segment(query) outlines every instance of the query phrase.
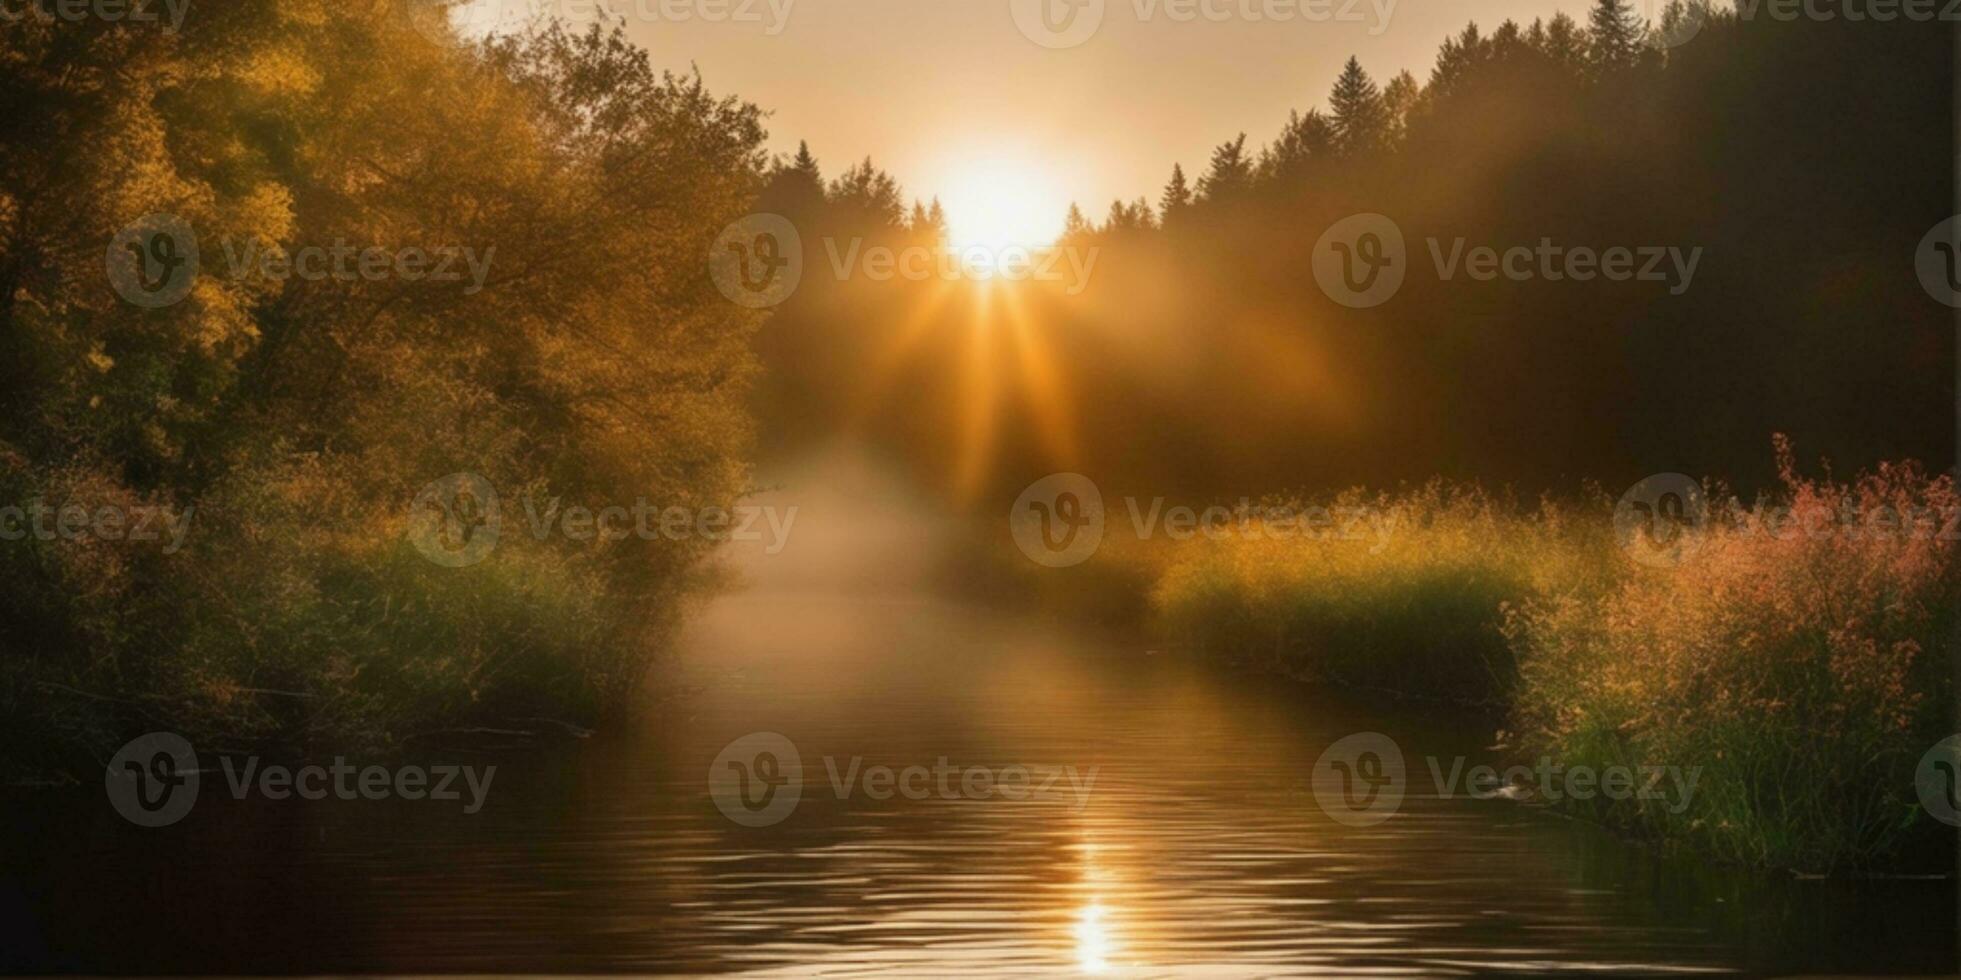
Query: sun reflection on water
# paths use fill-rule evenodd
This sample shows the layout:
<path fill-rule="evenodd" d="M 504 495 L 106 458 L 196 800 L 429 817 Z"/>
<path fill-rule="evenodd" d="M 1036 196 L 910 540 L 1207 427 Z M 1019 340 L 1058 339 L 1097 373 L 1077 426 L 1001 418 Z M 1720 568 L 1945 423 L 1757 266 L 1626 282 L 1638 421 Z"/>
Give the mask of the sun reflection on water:
<path fill-rule="evenodd" d="M 1109 957 L 1116 948 L 1105 920 L 1106 911 L 1099 900 L 1094 899 L 1081 910 L 1075 932 L 1077 943 L 1077 957 L 1079 965 L 1084 972 L 1095 974 L 1105 973 L 1110 969 Z"/>

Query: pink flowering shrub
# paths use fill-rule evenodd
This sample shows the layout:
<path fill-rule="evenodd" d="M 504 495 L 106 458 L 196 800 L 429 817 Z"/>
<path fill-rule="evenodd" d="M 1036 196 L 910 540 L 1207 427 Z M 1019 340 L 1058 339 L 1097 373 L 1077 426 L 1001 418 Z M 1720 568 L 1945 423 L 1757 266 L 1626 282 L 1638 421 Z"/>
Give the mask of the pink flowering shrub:
<path fill-rule="evenodd" d="M 1874 863 L 1897 852 L 1912 831 L 1932 824 L 1918 806 L 1913 774 L 1920 755 L 1949 732 L 1950 673 L 1960 589 L 1953 525 L 1961 504 L 1950 476 L 1930 476 L 1916 464 L 1887 464 L 1846 484 L 1800 475 L 1787 440 L 1777 438 L 1782 492 L 1747 508 L 1734 500 L 1716 508 L 1675 567 L 1637 567 L 1613 587 L 1559 591 L 1508 607 L 1504 627 L 1517 655 L 1521 679 L 1514 709 L 1522 738 L 1567 763 L 1700 766 L 1701 779 L 1686 809 L 1640 800 L 1597 804 L 1598 815 L 1631 828 L 1693 841 L 1729 859 L 1818 871 Z"/>

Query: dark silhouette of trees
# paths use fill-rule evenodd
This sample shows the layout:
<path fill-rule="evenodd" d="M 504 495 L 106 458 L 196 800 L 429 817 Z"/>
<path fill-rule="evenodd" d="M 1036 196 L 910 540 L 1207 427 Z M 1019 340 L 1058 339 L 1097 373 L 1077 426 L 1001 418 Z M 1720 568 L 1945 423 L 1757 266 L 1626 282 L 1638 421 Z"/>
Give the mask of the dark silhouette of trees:
<path fill-rule="evenodd" d="M 1584 25 L 1567 16 L 1465 29 L 1444 40 L 1426 80 L 1404 73 L 1379 86 L 1350 58 L 1323 103 L 1291 114 L 1263 148 L 1240 134 L 1217 147 L 1196 182 L 1176 165 L 1157 202 L 1155 234 L 1137 204 L 1114 204 L 1100 226 L 1072 207 L 1063 244 L 1099 249 L 1095 275 L 1081 295 L 1033 288 L 1019 301 L 1052 364 L 1047 381 L 1070 395 L 1072 440 L 1043 439 L 1044 415 L 1007 397 L 995 409 L 997 489 L 1013 491 L 1042 474 L 1069 467 L 1142 492 L 1254 492 L 1455 476 L 1567 490 L 1590 478 L 1610 486 L 1660 471 L 1732 474 L 1743 488 L 1772 478 L 1764 445 L 1776 431 L 1849 469 L 1884 459 L 1918 458 L 1942 469 L 1952 448 L 1953 338 L 1947 311 L 1919 290 L 1908 258 L 1923 233 L 1953 211 L 1947 104 L 1953 69 L 1943 33 L 1908 23 L 1786 23 L 1685 6 L 1660 19 L 1695 17 L 1700 29 L 1685 43 L 1661 44 L 1625 0 L 1601 0 Z M 1448 253 L 1461 238 L 1464 247 L 1701 248 L 1696 275 L 1683 292 L 1653 281 L 1441 277 L 1432 248 Z M 1351 310 L 1322 293 L 1311 271 L 1317 237 L 1340 220 L 1366 211 L 1393 219 L 1405 240 L 1408 278 L 1382 307 Z M 947 470 L 946 430 L 926 434 L 916 420 L 950 417 L 959 387 L 944 381 L 968 350 L 951 341 L 887 382 L 872 418 L 854 416 L 932 474 Z M 842 339 L 918 315 L 925 289 L 866 293 Z M 961 337 L 971 310 L 952 303 L 926 337 Z M 801 325 L 821 316 L 800 294 L 777 318 Z"/>
<path fill-rule="evenodd" d="M 1381 92 L 1361 66 L 1357 58 L 1351 57 L 1346 64 L 1329 97 L 1336 151 L 1342 155 L 1352 157 L 1376 153 L 1388 147 L 1391 133 L 1390 110 Z"/>
<path fill-rule="evenodd" d="M 1647 35 L 1647 26 L 1627 0 L 1597 0 L 1589 15 L 1589 42 L 1587 50 L 1588 64 L 1598 77 L 1634 68 L 1641 61 Z"/>
<path fill-rule="evenodd" d="M 1241 201 L 1252 190 L 1255 163 L 1245 149 L 1246 134 L 1241 133 L 1237 138 L 1219 145 L 1214 151 L 1207 173 L 1200 178 L 1197 189 L 1199 200 L 1215 204 L 1229 204 Z"/>
<path fill-rule="evenodd" d="M 1172 227 L 1181 219 L 1183 214 L 1194 202 L 1194 196 L 1181 165 L 1174 164 L 1172 173 L 1162 193 L 1159 204 L 1160 222 L 1166 228 Z"/>

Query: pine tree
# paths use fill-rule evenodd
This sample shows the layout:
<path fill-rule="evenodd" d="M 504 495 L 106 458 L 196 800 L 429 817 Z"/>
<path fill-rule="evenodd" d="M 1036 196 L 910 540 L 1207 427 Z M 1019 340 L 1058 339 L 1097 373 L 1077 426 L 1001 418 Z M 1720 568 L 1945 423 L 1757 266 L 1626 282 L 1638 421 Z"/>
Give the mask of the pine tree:
<path fill-rule="evenodd" d="M 1421 100 L 1422 94 L 1421 88 L 1411 73 L 1406 70 L 1397 74 L 1384 89 L 1384 102 L 1387 114 L 1387 134 L 1389 146 L 1400 146 L 1407 135 L 1410 117 Z"/>
<path fill-rule="evenodd" d="M 1072 202 L 1066 215 L 1064 229 L 1059 241 L 1064 244 L 1085 242 L 1094 236 L 1095 230 L 1076 203 Z"/>
<path fill-rule="evenodd" d="M 1127 204 L 1120 200 L 1114 200 L 1109 209 L 1103 231 L 1107 233 L 1118 233 L 1135 231 L 1137 226 Z"/>
<path fill-rule="evenodd" d="M 899 185 L 891 175 L 875 167 L 868 156 L 862 163 L 849 169 L 831 184 L 828 195 L 830 203 L 854 219 L 893 228 L 904 227 L 905 210 Z"/>
<path fill-rule="evenodd" d="M 1338 150 L 1342 155 L 1352 157 L 1377 151 L 1386 144 L 1388 136 L 1388 110 L 1382 94 L 1355 57 L 1351 56 L 1330 95 L 1330 104 Z"/>
<path fill-rule="evenodd" d="M 1472 23 L 1456 38 L 1447 39 L 1439 50 L 1426 91 L 1432 101 L 1447 97 L 1467 78 L 1474 76 L 1480 66 L 1488 60 L 1488 48 L 1476 24 Z"/>
<path fill-rule="evenodd" d="M 1653 30 L 1652 41 L 1654 46 L 1670 50 L 1693 39 L 1715 14 L 1708 0 L 1669 0 Z"/>
<path fill-rule="evenodd" d="M 932 200 L 928 210 L 928 224 L 936 243 L 944 243 L 947 239 L 947 221 L 945 211 L 939 199 L 936 195 Z"/>
<path fill-rule="evenodd" d="M 1597 76 L 1626 70 L 1638 64 L 1641 58 L 1646 31 L 1645 24 L 1627 0 L 1598 0 L 1589 15 L 1589 62 Z"/>
<path fill-rule="evenodd" d="M 1180 218 L 1193 202 L 1193 195 L 1181 166 L 1174 163 L 1174 170 L 1162 194 L 1160 201 L 1161 224 L 1167 227 Z"/>
<path fill-rule="evenodd" d="M 1200 179 L 1197 190 L 1200 200 L 1215 203 L 1236 200 L 1242 197 L 1252 186 L 1253 164 L 1245 152 L 1246 135 L 1242 133 L 1234 140 L 1221 144 L 1214 151 L 1209 172 Z"/>
<path fill-rule="evenodd" d="M 1562 12 L 1555 15 L 1547 24 L 1541 51 L 1551 62 L 1578 74 L 1587 62 L 1587 39 L 1584 32 L 1573 18 Z"/>
<path fill-rule="evenodd" d="M 1289 121 L 1273 144 L 1263 152 L 1259 168 L 1261 180 L 1284 188 L 1297 185 L 1305 179 L 1314 161 L 1329 156 L 1334 152 L 1335 138 L 1333 128 L 1326 116 L 1317 109 L 1311 109 L 1304 115 L 1298 112 L 1291 113 Z"/>
<path fill-rule="evenodd" d="M 772 168 L 769 186 L 763 197 L 764 208 L 799 215 L 814 213 L 825 201 L 825 187 L 819 166 L 805 142 L 800 142 L 797 154 L 787 164 L 779 158 Z"/>
<path fill-rule="evenodd" d="M 799 149 L 790 166 L 790 171 L 799 175 L 806 176 L 810 182 L 821 188 L 823 183 L 819 165 L 810 151 L 807 142 L 800 140 Z"/>

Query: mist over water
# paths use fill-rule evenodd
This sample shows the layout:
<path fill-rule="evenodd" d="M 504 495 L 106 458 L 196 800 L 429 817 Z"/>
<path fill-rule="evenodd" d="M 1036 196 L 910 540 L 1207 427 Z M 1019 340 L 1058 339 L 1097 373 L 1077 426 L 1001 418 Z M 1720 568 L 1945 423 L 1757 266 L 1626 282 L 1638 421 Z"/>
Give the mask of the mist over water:
<path fill-rule="evenodd" d="M 864 444 L 841 440 L 762 466 L 754 481 L 760 491 L 742 502 L 777 516 L 778 527 L 788 522 L 790 532 L 772 540 L 766 519 L 757 525 L 765 530 L 760 540 L 731 540 L 720 554 L 720 566 L 735 576 L 735 585 L 751 594 L 808 593 L 913 594 L 953 555 L 961 537 L 955 519 Z"/>

